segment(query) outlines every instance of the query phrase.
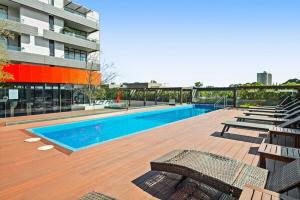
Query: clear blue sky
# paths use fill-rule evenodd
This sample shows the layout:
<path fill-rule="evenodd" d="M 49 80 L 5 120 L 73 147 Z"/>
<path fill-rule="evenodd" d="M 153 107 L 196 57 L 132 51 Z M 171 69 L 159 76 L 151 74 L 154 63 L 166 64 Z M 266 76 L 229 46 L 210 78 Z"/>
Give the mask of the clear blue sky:
<path fill-rule="evenodd" d="M 189 86 L 198 80 L 206 85 L 221 86 L 226 86 L 232 83 L 256 82 L 256 73 L 265 70 L 272 73 L 274 82 L 282 82 L 290 78 L 300 78 L 300 0 L 74 0 L 101 13 L 101 38 L 102 60 L 115 63 L 119 77 L 117 82 L 149 81 L 153 79 L 171 86 Z"/>

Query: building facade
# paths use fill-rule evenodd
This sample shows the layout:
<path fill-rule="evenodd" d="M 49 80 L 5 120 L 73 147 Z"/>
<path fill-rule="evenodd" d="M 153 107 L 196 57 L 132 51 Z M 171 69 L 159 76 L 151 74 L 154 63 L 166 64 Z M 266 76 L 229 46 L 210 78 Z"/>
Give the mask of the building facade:
<path fill-rule="evenodd" d="M 142 82 L 128 83 L 124 83 L 123 82 L 122 87 L 127 88 L 159 88 L 163 85 L 154 81 L 149 81 L 151 82 Z"/>
<path fill-rule="evenodd" d="M 265 70 L 263 73 L 257 73 L 257 82 L 260 83 L 264 84 L 265 85 L 272 85 L 272 75 L 271 73 L 267 73 Z"/>
<path fill-rule="evenodd" d="M 4 111 L 10 116 L 37 114 L 43 113 L 65 111 L 71 110 L 72 104 L 80 103 L 84 103 L 85 97 L 76 89 L 92 83 L 93 85 L 100 84 L 101 79 L 100 68 L 99 17 L 98 13 L 74 2 L 69 0 L 0 0 L 0 20 L 3 20 L 9 26 L 5 27 L 15 36 L 12 38 L 6 38 L 2 42 L 7 50 L 9 59 L 12 63 L 3 69 L 12 74 L 14 79 L 5 84 L 5 88 L 0 89 L 0 116 L 4 116 Z"/>

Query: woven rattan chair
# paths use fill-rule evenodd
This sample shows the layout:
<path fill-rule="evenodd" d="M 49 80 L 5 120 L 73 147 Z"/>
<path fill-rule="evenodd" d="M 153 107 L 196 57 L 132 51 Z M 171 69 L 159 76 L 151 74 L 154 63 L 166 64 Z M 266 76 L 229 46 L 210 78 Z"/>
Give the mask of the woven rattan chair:
<path fill-rule="evenodd" d="M 257 187 L 264 188 L 280 193 L 285 192 L 296 187 L 300 186 L 300 158 L 279 168 L 273 172 L 269 172 L 268 170 L 254 166 L 248 165 L 240 161 L 235 160 L 222 156 L 205 152 L 190 150 L 175 150 L 151 162 L 151 170 L 168 172 L 178 174 L 183 176 L 182 180 L 188 177 L 212 187 L 220 191 L 238 198 L 240 195 L 245 184 L 250 184 Z"/>

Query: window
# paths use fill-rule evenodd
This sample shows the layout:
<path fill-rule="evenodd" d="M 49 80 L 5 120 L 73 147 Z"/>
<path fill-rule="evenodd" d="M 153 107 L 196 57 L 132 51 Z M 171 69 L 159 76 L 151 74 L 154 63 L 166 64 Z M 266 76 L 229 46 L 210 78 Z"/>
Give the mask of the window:
<path fill-rule="evenodd" d="M 49 40 L 49 44 L 50 56 L 55 56 L 55 45 L 53 40 Z"/>
<path fill-rule="evenodd" d="M 54 30 L 54 17 L 53 16 L 49 16 L 49 30 L 55 31 Z"/>
<path fill-rule="evenodd" d="M 70 48 L 69 51 L 69 59 L 75 59 L 75 50 L 72 48 Z"/>
<path fill-rule="evenodd" d="M 75 50 L 75 60 L 80 60 L 80 50 Z"/>
<path fill-rule="evenodd" d="M 54 0 L 50 0 L 48 1 L 50 5 L 54 6 Z"/>
<path fill-rule="evenodd" d="M 8 19 L 8 10 L 7 6 L 4 6 L 0 4 L 0 19 Z"/>
<path fill-rule="evenodd" d="M 64 52 L 66 60 L 67 59 L 71 59 L 75 60 L 86 61 L 87 59 L 87 52 L 85 51 L 80 50 L 67 47 L 65 47 L 65 52 Z"/>
<path fill-rule="evenodd" d="M 80 60 L 82 61 L 86 61 L 87 59 L 87 52 L 83 51 L 81 51 Z"/>

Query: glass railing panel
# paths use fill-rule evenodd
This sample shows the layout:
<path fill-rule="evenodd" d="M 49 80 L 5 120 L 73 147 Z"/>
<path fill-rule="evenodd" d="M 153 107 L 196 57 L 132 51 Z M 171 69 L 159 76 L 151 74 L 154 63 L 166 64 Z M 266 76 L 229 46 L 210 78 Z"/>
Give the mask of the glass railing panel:
<path fill-rule="evenodd" d="M 62 31 L 62 33 L 69 36 L 74 37 L 85 40 L 93 42 L 97 42 L 99 41 L 95 39 L 91 39 L 84 36 L 73 33 L 72 32 Z"/>
<path fill-rule="evenodd" d="M 22 51 L 23 48 L 21 47 L 11 45 L 7 45 L 6 48 L 7 49 L 13 51 Z"/>
<path fill-rule="evenodd" d="M 237 93 L 237 106 L 239 107 L 260 106 L 272 106 L 276 105 L 282 101 L 285 97 L 290 96 L 294 96 L 297 94 L 297 90 L 289 89 L 282 89 L 278 90 L 270 89 L 247 89 L 242 90 L 238 90 Z"/>
<path fill-rule="evenodd" d="M 0 13 L 0 19 L 10 20 L 13 21 L 20 22 L 20 18 L 13 16 L 8 15 L 4 13 Z"/>
<path fill-rule="evenodd" d="M 65 55 L 64 58 L 67 59 L 80 61 L 84 61 L 85 63 L 86 59 L 85 57 L 76 57 Z"/>
<path fill-rule="evenodd" d="M 87 19 L 91 20 L 95 22 L 99 22 L 99 20 L 95 18 L 91 17 L 77 11 L 75 11 L 67 7 L 64 7 L 64 10 L 68 12 L 72 13 Z"/>

